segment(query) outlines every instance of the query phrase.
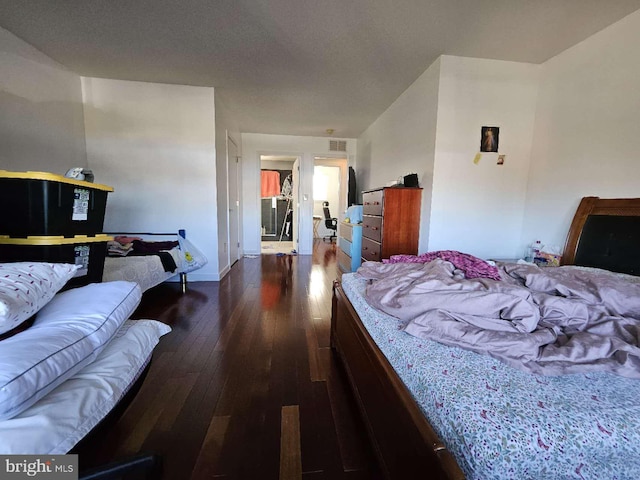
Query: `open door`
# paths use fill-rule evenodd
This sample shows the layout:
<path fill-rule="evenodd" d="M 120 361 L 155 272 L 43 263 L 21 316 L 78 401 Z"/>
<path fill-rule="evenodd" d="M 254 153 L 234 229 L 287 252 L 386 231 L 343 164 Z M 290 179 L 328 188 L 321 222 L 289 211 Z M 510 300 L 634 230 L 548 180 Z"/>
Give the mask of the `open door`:
<path fill-rule="evenodd" d="M 299 200 L 300 171 L 300 160 L 298 157 L 294 162 L 292 169 L 292 180 L 293 186 L 292 190 L 293 200 L 293 229 L 292 233 L 293 245 L 293 249 L 297 252 L 299 252 L 299 212 L 300 207 Z"/>

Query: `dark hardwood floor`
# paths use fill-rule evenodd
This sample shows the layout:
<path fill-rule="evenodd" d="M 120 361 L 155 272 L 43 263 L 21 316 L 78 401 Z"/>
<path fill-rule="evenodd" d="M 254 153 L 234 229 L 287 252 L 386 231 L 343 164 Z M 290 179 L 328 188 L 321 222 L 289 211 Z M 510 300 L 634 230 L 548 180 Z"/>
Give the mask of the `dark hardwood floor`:
<path fill-rule="evenodd" d="M 148 375 L 137 396 L 116 423 L 79 450 L 81 467 L 88 467 L 142 452 L 159 453 L 163 460 L 163 479 L 378 479 L 379 473 L 343 371 L 329 345 L 332 283 L 338 276 L 335 246 L 316 240 L 313 256 L 269 255 L 241 259 L 221 282 L 190 283 L 186 294 L 181 294 L 177 284 L 164 284 L 146 292 L 134 318 L 153 318 L 170 325 L 174 331 L 161 339 Z"/>

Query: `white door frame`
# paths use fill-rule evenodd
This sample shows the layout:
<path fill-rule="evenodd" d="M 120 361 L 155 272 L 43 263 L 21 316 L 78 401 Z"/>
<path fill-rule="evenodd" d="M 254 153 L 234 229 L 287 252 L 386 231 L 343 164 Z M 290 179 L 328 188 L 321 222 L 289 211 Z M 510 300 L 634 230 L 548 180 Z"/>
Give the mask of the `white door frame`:
<path fill-rule="evenodd" d="M 227 216 L 227 255 L 229 269 L 241 256 L 241 207 L 240 176 L 241 167 L 238 143 L 227 133 L 226 143 L 227 162 L 227 205 L 228 209 Z M 235 242 L 237 247 L 232 248 L 231 223 L 231 215 L 234 211 L 237 218 L 236 229 L 237 227 Z M 229 169 L 230 162 L 236 162 L 236 179 L 231 179 L 229 174 L 230 168 Z M 235 185 L 235 189 L 237 201 L 237 205 L 231 205 L 232 200 L 230 192 L 232 191 L 232 181 Z M 230 159 L 229 152 L 229 142 L 235 146 L 236 156 L 234 159 Z M 232 258 L 231 254 L 232 250 L 237 252 L 236 258 Z"/>
<path fill-rule="evenodd" d="M 255 204 L 258 209 L 257 221 L 254 227 L 254 235 L 257 240 L 258 250 L 260 252 L 262 239 L 261 230 L 261 188 L 260 173 L 262 168 L 261 165 L 261 156 L 268 156 L 296 157 L 301 167 L 300 171 L 302 175 L 303 170 L 302 166 L 304 161 L 304 154 L 299 152 L 267 151 L 257 151 L 257 157 L 258 187 L 255 196 L 256 202 Z M 294 222 L 292 234 L 292 238 L 296 238 L 300 239 L 299 233 L 300 231 L 300 205 L 294 205 L 293 208 L 296 209 L 298 218 L 298 225 Z M 299 186 L 292 186 L 299 193 Z M 302 178 L 299 183 L 303 182 Z"/>
<path fill-rule="evenodd" d="M 313 168 L 312 175 L 314 174 L 315 166 L 331 166 L 340 168 L 340 182 L 338 195 L 340 204 L 331 210 L 332 216 L 338 218 L 338 236 L 340 229 L 340 223 L 344 218 L 344 213 L 348 206 L 348 157 L 346 153 L 341 155 L 328 154 L 314 155 L 313 158 Z M 312 231 L 310 235 L 314 235 Z"/>

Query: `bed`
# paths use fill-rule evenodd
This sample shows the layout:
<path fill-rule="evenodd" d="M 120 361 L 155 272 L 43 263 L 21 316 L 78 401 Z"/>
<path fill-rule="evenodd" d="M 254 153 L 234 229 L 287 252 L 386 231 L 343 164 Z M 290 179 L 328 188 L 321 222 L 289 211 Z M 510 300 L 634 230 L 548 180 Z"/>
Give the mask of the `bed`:
<path fill-rule="evenodd" d="M 161 257 L 155 254 L 142 255 L 112 256 L 108 255 L 105 259 L 104 269 L 102 278 L 103 282 L 121 280 L 135 282 L 139 284 L 143 292 L 148 290 L 179 274 L 182 291 L 186 291 L 187 279 L 187 274 L 178 271 L 181 264 L 181 249 L 177 246 L 166 251 L 171 257 L 178 268 L 172 271 L 166 268 Z M 151 238 L 156 239 L 158 238 L 176 240 L 179 235 L 185 238 L 185 231 L 180 229 L 178 233 L 118 233 L 130 237 Z"/>
<path fill-rule="evenodd" d="M 0 264 L 0 454 L 27 454 L 50 455 L 67 453 L 117 409 L 128 401 L 139 387 L 149 366 L 153 350 L 162 336 L 170 332 L 170 327 L 154 320 L 129 320 L 140 302 L 142 293 L 137 283 L 120 281 L 92 284 L 64 291 L 60 291 L 77 270 L 77 265 L 28 262 Z M 155 467 L 154 456 L 145 456 L 108 468 L 111 472 L 134 467 Z M 97 470 L 92 478 L 102 478 Z"/>
<path fill-rule="evenodd" d="M 533 374 L 516 369 L 499 360 L 464 349 L 410 336 L 400 330 L 403 326 L 399 320 L 372 307 L 364 296 L 366 281 L 355 274 L 344 274 L 341 282 L 335 282 L 332 310 L 331 343 L 342 362 L 385 477 L 393 479 L 430 478 L 454 479 L 475 478 L 638 478 L 640 471 L 640 380 L 601 372 L 551 376 Z M 598 268 L 637 276 L 640 272 L 640 199 L 603 199 L 585 196 L 576 212 L 565 245 L 563 264 Z M 632 282 L 640 279 L 627 277 Z"/>

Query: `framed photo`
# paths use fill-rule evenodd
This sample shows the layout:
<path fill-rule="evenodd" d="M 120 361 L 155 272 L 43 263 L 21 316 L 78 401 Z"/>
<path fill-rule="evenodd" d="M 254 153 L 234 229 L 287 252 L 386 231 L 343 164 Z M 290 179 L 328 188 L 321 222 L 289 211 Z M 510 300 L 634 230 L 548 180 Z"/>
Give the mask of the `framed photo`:
<path fill-rule="evenodd" d="M 498 152 L 499 132 L 499 127 L 482 126 L 481 129 L 481 143 L 480 152 Z"/>

